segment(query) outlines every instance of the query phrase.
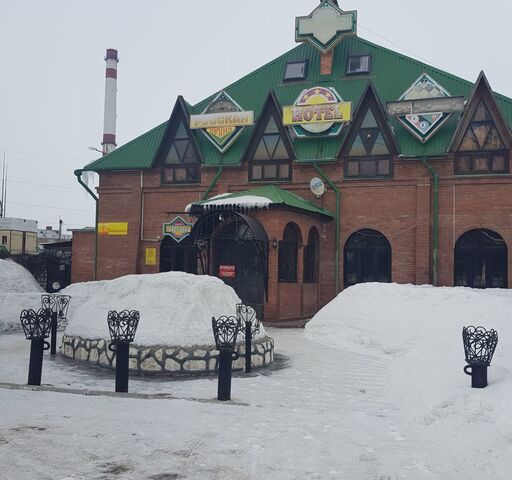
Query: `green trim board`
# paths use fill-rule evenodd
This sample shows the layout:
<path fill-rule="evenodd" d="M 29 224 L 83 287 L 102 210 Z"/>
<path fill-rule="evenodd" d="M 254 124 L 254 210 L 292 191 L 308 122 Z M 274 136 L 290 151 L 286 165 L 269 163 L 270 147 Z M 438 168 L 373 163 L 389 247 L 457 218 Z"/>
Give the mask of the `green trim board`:
<path fill-rule="evenodd" d="M 232 193 L 214 196 L 206 200 L 192 203 L 187 208 L 192 213 L 201 211 L 208 206 L 221 208 L 231 207 L 233 210 L 238 208 L 245 209 L 250 208 L 244 203 L 246 199 L 252 199 L 248 202 L 257 206 L 251 208 L 258 208 L 257 205 L 265 205 L 265 207 L 278 206 L 283 206 L 302 211 L 311 214 L 316 214 L 332 218 L 334 218 L 334 214 L 328 210 L 314 204 L 297 195 L 274 184 L 270 184 L 246 190 Z M 241 204 L 235 203 L 239 197 Z M 262 198 L 259 203 L 257 198 Z"/>
<path fill-rule="evenodd" d="M 344 39 L 333 51 L 333 70 L 331 75 L 320 75 L 320 52 L 311 45 L 303 43 L 221 90 L 225 92 L 245 109 L 254 111 L 255 119 L 259 119 L 270 91 L 274 92 L 280 106 L 291 105 L 304 89 L 319 85 L 335 88 L 344 99 L 358 105 L 370 79 L 382 103 L 397 100 L 424 72 L 455 96 L 463 96 L 468 99 L 475 84 L 355 36 Z M 84 170 L 97 171 L 147 169 L 152 168 L 156 154 L 162 141 L 168 122 L 167 121 L 103 157 L 85 166 Z M 415 138 L 397 119 L 391 118 L 389 122 L 394 131 L 396 142 L 402 155 L 416 157 L 437 155 L 447 150 L 458 123 L 458 116 L 453 114 L 426 144 Z M 204 135 L 193 133 L 205 166 L 236 166 L 241 164 L 258 124 L 245 128 L 236 141 L 225 153 L 221 153 Z M 345 128 L 338 137 L 324 138 L 292 139 L 297 162 L 330 162 L 337 157 L 349 128 Z M 344 76 L 348 56 L 368 54 L 372 56 L 372 76 Z M 308 75 L 305 81 L 284 83 L 283 78 L 287 62 L 308 60 Z M 512 127 L 512 100 L 499 94 L 493 94 L 506 124 Z M 200 114 L 221 92 L 217 92 L 192 107 L 182 101 L 189 114 Z"/>

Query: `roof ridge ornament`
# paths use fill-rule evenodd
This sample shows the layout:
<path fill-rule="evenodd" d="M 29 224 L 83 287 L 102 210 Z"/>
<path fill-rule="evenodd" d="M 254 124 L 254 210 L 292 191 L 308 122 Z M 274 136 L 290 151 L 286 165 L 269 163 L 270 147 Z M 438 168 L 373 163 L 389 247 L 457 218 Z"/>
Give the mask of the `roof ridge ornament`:
<path fill-rule="evenodd" d="M 323 53 L 327 53 L 346 37 L 357 35 L 357 11 L 349 11 L 345 12 L 340 9 L 336 1 L 332 0 L 322 0 L 320 4 L 310 15 L 297 17 L 296 18 L 295 38 L 297 43 L 309 43 L 319 50 Z"/>

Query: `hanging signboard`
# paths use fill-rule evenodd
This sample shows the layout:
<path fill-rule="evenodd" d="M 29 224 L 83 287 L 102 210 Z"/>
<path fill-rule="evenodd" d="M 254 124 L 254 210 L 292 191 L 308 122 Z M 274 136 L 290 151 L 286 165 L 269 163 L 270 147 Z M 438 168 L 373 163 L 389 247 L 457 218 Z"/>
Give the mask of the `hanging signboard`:
<path fill-rule="evenodd" d="M 156 248 L 152 247 L 150 247 L 145 249 L 145 264 L 151 266 L 156 265 Z"/>
<path fill-rule="evenodd" d="M 110 222 L 108 223 L 98 223 L 98 234 L 104 236 L 102 235 L 115 236 L 126 236 L 128 233 L 128 222 Z"/>
<path fill-rule="evenodd" d="M 283 107 L 283 125 L 290 126 L 297 137 L 302 138 L 324 136 L 335 136 L 339 134 L 345 124 L 351 120 L 352 116 L 351 102 L 344 102 L 341 97 L 334 88 L 317 86 L 302 91 L 296 100 L 294 105 Z"/>
<path fill-rule="evenodd" d="M 175 241 L 179 243 L 191 233 L 192 229 L 192 224 L 185 221 L 182 217 L 178 216 L 168 223 L 163 223 L 163 235 L 172 237 Z"/>
<path fill-rule="evenodd" d="M 219 265 L 219 278 L 235 278 L 236 274 L 236 266 L 234 265 Z"/>
<path fill-rule="evenodd" d="M 242 132 L 246 126 L 250 126 L 254 124 L 254 111 L 245 111 L 225 92 L 221 92 L 215 98 L 200 115 L 190 115 L 190 129 L 200 129 L 209 141 L 222 153 L 223 153 L 232 145 Z"/>

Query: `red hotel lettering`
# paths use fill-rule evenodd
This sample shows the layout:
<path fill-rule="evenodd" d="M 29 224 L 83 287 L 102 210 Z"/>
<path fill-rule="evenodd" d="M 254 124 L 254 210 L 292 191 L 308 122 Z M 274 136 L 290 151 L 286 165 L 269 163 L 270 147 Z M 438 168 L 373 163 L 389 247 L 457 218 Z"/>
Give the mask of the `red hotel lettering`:
<path fill-rule="evenodd" d="M 315 106 L 299 106 L 292 109 L 292 122 L 296 123 L 334 120 L 337 119 L 343 119 L 343 116 L 338 107 L 338 105 L 317 105 Z"/>

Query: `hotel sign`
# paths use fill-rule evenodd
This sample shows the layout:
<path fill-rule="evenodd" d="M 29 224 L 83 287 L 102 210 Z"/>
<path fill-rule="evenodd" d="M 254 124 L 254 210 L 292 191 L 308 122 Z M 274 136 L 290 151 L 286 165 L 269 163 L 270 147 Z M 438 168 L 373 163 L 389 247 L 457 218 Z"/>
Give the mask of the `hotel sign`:
<path fill-rule="evenodd" d="M 297 137 L 302 138 L 307 137 L 330 136 L 334 136 L 339 134 L 345 124 L 351 120 L 352 116 L 351 102 L 344 102 L 341 97 L 334 88 L 317 86 L 302 91 L 296 100 L 294 105 L 283 107 L 283 125 L 291 127 Z"/>
<path fill-rule="evenodd" d="M 254 111 L 244 111 L 226 92 L 221 92 L 206 108 L 201 114 L 190 116 L 190 129 L 200 129 L 209 141 L 223 154 L 236 140 L 246 126 L 250 126 L 254 124 Z"/>
<path fill-rule="evenodd" d="M 98 235 L 119 236 L 124 236 L 128 235 L 128 222 L 111 222 L 109 223 L 98 223 Z"/>
<path fill-rule="evenodd" d="M 192 224 L 185 221 L 182 217 L 178 216 L 168 223 L 163 224 L 163 236 L 169 236 L 179 243 L 185 238 L 191 234 L 192 228 Z"/>

